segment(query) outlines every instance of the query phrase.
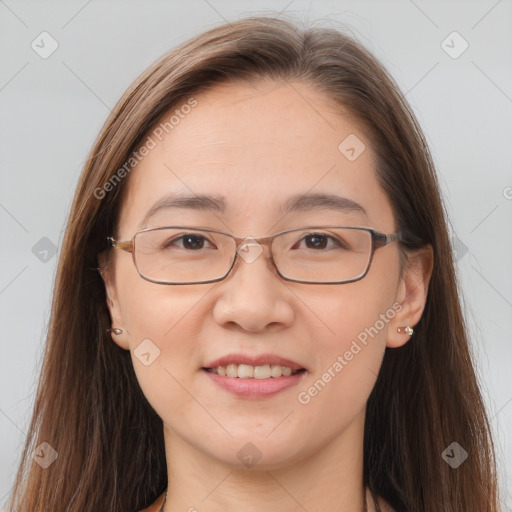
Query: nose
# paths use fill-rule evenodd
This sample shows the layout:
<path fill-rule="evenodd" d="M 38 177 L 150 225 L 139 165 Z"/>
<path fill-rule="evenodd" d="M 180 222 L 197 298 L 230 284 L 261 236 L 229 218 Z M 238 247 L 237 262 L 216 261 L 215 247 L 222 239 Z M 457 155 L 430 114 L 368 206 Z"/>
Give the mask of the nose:
<path fill-rule="evenodd" d="M 232 328 L 236 326 L 240 329 L 251 332 L 261 332 L 269 329 L 278 330 L 285 328 L 293 323 L 294 313 L 292 302 L 294 296 L 288 287 L 288 283 L 280 277 L 269 254 L 269 246 L 262 248 L 263 252 L 254 259 L 240 250 L 230 274 L 221 282 L 217 288 L 219 294 L 213 309 L 214 320 L 220 325 Z"/>

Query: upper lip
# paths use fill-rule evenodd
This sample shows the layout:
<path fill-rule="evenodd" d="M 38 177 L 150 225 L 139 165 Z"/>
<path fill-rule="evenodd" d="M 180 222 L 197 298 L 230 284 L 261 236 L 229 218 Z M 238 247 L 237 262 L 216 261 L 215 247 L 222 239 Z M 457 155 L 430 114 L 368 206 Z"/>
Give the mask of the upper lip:
<path fill-rule="evenodd" d="M 226 366 L 229 364 L 245 364 L 254 366 L 273 365 L 278 365 L 288 367 L 294 370 L 306 369 L 303 366 L 289 359 L 272 354 L 262 354 L 253 356 L 245 354 L 230 354 L 214 360 L 206 364 L 203 368 L 215 368 L 221 366 Z"/>

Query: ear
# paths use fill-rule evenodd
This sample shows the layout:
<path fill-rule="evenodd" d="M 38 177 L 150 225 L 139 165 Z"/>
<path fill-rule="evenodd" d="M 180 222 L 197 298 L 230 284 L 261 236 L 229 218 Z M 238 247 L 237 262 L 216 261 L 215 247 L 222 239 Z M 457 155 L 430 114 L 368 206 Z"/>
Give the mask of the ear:
<path fill-rule="evenodd" d="M 403 329 L 408 326 L 413 328 L 420 320 L 424 310 L 428 293 L 428 288 L 433 268 L 434 255 L 432 246 L 429 243 L 426 247 L 407 253 L 405 267 L 397 289 L 396 302 L 401 305 L 395 316 L 390 322 L 386 345 L 391 348 L 401 347 L 411 338 Z M 402 328 L 401 332 L 397 331 L 398 328 Z"/>
<path fill-rule="evenodd" d="M 107 301 L 107 305 L 109 310 L 111 321 L 111 328 L 117 328 L 122 329 L 122 333 L 117 335 L 111 332 L 111 336 L 113 340 L 117 345 L 126 350 L 129 350 L 129 336 L 124 324 L 115 283 L 114 269 L 113 262 L 104 251 L 98 255 L 98 267 L 105 286 Z"/>

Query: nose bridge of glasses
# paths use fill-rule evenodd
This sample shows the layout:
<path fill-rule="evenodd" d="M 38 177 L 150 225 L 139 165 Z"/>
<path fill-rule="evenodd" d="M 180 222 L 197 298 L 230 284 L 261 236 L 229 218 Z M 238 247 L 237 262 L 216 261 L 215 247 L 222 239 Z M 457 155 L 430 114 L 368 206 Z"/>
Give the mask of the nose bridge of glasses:
<path fill-rule="evenodd" d="M 263 255 L 268 260 L 273 261 L 272 245 L 275 237 L 274 236 L 268 237 L 255 238 L 250 236 L 242 238 L 238 237 L 232 237 L 235 242 L 235 256 L 241 257 L 245 262 L 250 263 L 256 260 L 259 256 Z"/>
<path fill-rule="evenodd" d="M 239 237 L 233 237 L 236 243 L 237 250 L 245 244 L 251 244 L 261 246 L 262 248 L 266 247 L 270 248 L 275 237 L 267 237 L 257 238 L 250 236 L 241 238 Z"/>

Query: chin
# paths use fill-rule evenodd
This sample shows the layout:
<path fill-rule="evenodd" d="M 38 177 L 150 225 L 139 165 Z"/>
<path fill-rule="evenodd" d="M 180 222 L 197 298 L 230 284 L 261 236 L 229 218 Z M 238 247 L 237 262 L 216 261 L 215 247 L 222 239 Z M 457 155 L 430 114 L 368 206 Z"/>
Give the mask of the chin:
<path fill-rule="evenodd" d="M 235 435 L 231 438 L 217 443 L 215 439 L 211 439 L 211 445 L 203 447 L 205 454 L 220 463 L 237 470 L 268 471 L 284 468 L 297 463 L 302 459 L 308 456 L 308 452 L 314 453 L 316 446 L 307 447 L 292 437 L 271 434 L 269 437 L 253 435 Z M 216 449 L 212 452 L 212 445 L 216 445 Z"/>

